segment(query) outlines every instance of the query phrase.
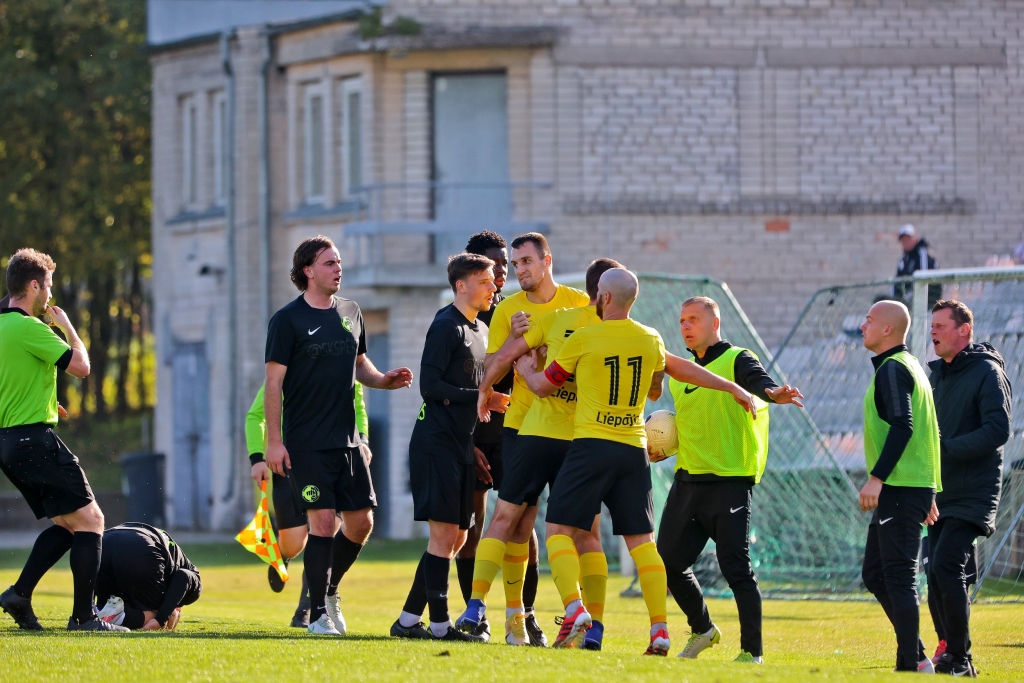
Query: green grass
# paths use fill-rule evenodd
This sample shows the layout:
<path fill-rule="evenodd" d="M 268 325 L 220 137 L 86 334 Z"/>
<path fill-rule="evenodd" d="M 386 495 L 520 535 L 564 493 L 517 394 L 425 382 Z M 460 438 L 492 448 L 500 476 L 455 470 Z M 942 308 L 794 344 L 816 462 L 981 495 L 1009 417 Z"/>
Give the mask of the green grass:
<path fill-rule="evenodd" d="M 614 575 L 610 580 L 605 647 L 602 653 L 509 648 L 501 643 L 500 623 L 494 625 L 498 642 L 480 646 L 395 641 L 385 636 L 403 603 L 423 541 L 408 543 L 373 542 L 342 584 L 343 606 L 351 635 L 344 639 L 315 638 L 287 627 L 297 596 L 298 577 L 279 595 L 267 588 L 265 565 L 233 546 L 197 546 L 186 549 L 202 571 L 205 589 L 200 601 L 185 610 L 177 633 L 98 636 L 63 632 L 71 601 L 71 572 L 59 566 L 44 578 L 34 597 L 35 607 L 48 631 L 40 635 L 19 631 L 0 613 L 0 680 L 146 681 L 238 680 L 261 681 L 327 680 L 474 681 L 505 679 L 547 681 L 562 678 L 620 681 L 639 679 L 703 682 L 819 680 L 840 681 L 891 679 L 896 642 L 880 608 L 872 602 L 823 602 L 767 601 L 764 606 L 765 666 L 736 665 L 730 661 L 738 652 L 738 622 L 732 601 L 711 600 L 709 610 L 724 634 L 723 643 L 694 662 L 639 656 L 646 646 L 648 625 L 644 601 L 617 597 L 628 581 Z M 985 678 L 1020 681 L 1024 676 L 1024 605 L 983 604 L 975 606 L 972 618 L 975 660 Z M 559 602 L 549 575 L 541 576 L 538 616 L 551 637 Z M 25 552 L 0 552 L 0 587 L 12 583 Z M 685 640 L 686 622 L 672 604 L 669 618 L 675 652 Z M 922 627 L 927 645 L 934 648 L 935 638 L 923 608 Z M 463 607 L 452 574 L 453 617 Z M 503 601 L 497 581 L 490 602 L 500 609 Z"/>

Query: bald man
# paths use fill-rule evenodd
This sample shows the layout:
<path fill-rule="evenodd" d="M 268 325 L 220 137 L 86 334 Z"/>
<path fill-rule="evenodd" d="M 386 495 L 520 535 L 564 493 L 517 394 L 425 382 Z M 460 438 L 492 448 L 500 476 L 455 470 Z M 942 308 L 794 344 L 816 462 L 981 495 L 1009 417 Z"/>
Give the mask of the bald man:
<path fill-rule="evenodd" d="M 538 370 L 535 356 L 524 356 L 515 366 L 537 397 L 551 396 L 573 376 L 578 390 L 572 442 L 550 492 L 547 514 L 547 550 L 552 576 L 566 610 L 555 646 L 580 648 L 594 620 L 583 604 L 579 584 L 582 569 L 574 539 L 590 530 L 603 502 L 610 512 L 614 535 L 621 535 L 637 566 L 640 585 L 651 621 L 650 644 L 645 654 L 666 656 L 670 643 L 666 620 L 666 569 L 654 542 L 650 468 L 643 417 L 646 400 L 660 398 L 666 363 L 664 344 L 659 332 L 628 317 L 640 287 L 634 274 L 622 268 L 611 268 L 600 277 L 595 304 L 600 323 L 578 329 L 568 337 L 546 369 Z"/>
<path fill-rule="evenodd" d="M 860 492 L 861 511 L 874 511 L 868 531 L 862 575 L 866 587 L 875 595 L 893 626 L 897 637 L 896 671 L 935 672 L 919 635 L 919 613 L 916 577 L 922 525 L 934 523 L 938 517 L 935 501 L 935 493 L 941 490 L 939 461 L 940 449 L 938 424 L 930 382 L 919 361 L 909 353 L 906 342 L 911 317 L 906 305 L 893 301 L 881 301 L 871 307 L 861 328 L 864 347 L 876 354 L 872 359 L 875 373 L 864 399 L 864 452 L 869 479 Z"/>

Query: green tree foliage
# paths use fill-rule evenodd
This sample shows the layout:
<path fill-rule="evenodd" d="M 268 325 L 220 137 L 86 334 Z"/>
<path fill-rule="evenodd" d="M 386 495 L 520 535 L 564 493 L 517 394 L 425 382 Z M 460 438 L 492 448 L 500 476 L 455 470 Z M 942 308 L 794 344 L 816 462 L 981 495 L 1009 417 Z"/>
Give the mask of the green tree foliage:
<path fill-rule="evenodd" d="M 0 267 L 17 248 L 28 246 L 50 253 L 56 261 L 54 301 L 66 309 L 91 351 L 93 374 L 82 383 L 72 380 L 61 385 L 61 399 L 70 409 L 100 416 L 125 413 L 152 405 L 153 368 L 146 286 L 151 262 L 150 245 L 151 188 L 150 171 L 150 69 L 145 49 L 145 3 L 140 0 L 0 0 L 0 249 Z"/>

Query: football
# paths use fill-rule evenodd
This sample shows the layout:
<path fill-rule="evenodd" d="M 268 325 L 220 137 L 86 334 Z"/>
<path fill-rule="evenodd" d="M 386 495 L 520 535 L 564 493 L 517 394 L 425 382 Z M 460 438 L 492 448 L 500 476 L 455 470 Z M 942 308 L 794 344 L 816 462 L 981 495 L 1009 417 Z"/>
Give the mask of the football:
<path fill-rule="evenodd" d="M 651 462 L 659 462 L 677 453 L 678 447 L 678 439 L 675 412 L 668 410 L 659 410 L 654 412 L 647 418 L 645 426 L 648 442 L 648 450 Z"/>

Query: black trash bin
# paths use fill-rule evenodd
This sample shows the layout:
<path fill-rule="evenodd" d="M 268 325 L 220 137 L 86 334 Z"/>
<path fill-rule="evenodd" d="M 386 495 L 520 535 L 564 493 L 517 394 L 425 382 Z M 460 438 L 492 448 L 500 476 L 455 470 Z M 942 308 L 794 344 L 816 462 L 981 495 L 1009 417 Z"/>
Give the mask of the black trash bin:
<path fill-rule="evenodd" d="M 119 462 L 123 470 L 122 483 L 122 490 L 127 500 L 127 521 L 140 522 L 159 527 L 165 526 L 164 509 L 164 467 L 165 457 L 163 453 L 135 452 L 124 455 Z"/>

